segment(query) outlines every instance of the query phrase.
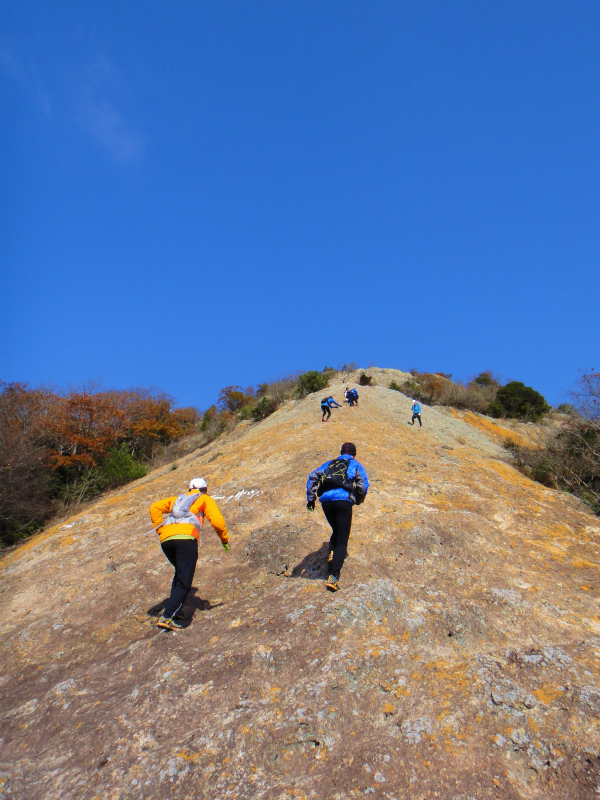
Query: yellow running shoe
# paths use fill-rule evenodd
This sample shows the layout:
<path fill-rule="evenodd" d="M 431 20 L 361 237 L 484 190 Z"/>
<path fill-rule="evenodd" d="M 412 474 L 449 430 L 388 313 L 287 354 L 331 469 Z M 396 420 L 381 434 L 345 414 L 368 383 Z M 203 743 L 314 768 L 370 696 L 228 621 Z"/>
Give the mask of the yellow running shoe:
<path fill-rule="evenodd" d="M 172 618 L 167 618 L 162 614 L 157 621 L 157 627 L 165 628 L 165 629 L 173 631 L 178 631 L 183 630 L 183 626 L 177 622 Z"/>
<path fill-rule="evenodd" d="M 330 575 L 326 583 L 326 587 L 330 592 L 336 592 L 340 590 L 339 578 L 337 580 L 334 576 Z"/>

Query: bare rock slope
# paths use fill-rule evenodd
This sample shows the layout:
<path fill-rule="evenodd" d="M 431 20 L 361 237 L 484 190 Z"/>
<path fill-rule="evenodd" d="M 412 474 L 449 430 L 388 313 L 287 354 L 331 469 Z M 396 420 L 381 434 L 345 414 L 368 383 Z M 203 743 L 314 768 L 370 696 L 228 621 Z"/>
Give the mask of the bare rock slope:
<path fill-rule="evenodd" d="M 343 800 L 355 797 L 467 800 L 490 798 L 594 798 L 600 793 L 600 618 L 598 614 L 599 520 L 574 499 L 531 482 L 508 465 L 502 438 L 535 442 L 535 426 L 499 423 L 473 414 L 425 408 L 423 429 L 409 427 L 410 399 L 381 385 L 360 389 L 360 406 L 335 410 L 329 423 L 320 423 L 319 394 L 289 404 L 260 424 L 243 423 L 231 434 L 110 496 L 63 524 L 42 533 L 2 560 L 2 680 L 0 797 L 46 800 L 230 798 Z M 232 553 L 226 555 L 209 526 L 204 532 L 194 591 L 188 600 L 189 627 L 175 634 L 155 628 L 155 607 L 167 595 L 172 573 L 150 529 L 148 506 L 157 498 L 180 493 L 197 474 L 206 477 L 231 530 Z M 342 574 L 342 591 L 333 596 L 324 590 L 328 529 L 321 511 L 306 512 L 304 490 L 308 471 L 333 456 L 347 440 L 355 442 L 372 484 L 366 503 L 355 511 L 349 557 Z"/>

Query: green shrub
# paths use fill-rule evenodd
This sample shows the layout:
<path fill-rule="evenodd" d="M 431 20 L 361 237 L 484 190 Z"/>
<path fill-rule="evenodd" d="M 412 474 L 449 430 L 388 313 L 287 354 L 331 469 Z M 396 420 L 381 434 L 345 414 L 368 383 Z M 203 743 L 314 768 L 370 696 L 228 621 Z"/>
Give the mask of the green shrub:
<path fill-rule="evenodd" d="M 403 388 L 394 380 L 392 380 L 389 385 L 389 389 L 401 392 L 403 391 Z"/>
<path fill-rule="evenodd" d="M 550 407 L 542 395 L 530 387 L 525 386 L 522 382 L 513 381 L 498 389 L 495 400 L 490 403 L 487 410 L 488 414 L 495 417 L 503 417 L 534 421 L 540 420 L 542 416 L 550 411 Z"/>
<path fill-rule="evenodd" d="M 211 405 L 203 414 L 202 421 L 200 426 L 200 430 L 204 432 L 209 428 L 215 419 L 218 413 L 215 405 Z"/>
<path fill-rule="evenodd" d="M 307 372 L 300 374 L 295 381 L 296 387 L 296 394 L 301 398 L 305 397 L 309 394 L 320 391 L 329 386 L 329 376 L 317 371 L 307 371 Z"/>
<path fill-rule="evenodd" d="M 372 384 L 373 378 L 370 376 L 366 375 L 366 373 L 362 372 L 359 378 L 359 385 L 364 386 L 371 386 Z"/>
<path fill-rule="evenodd" d="M 147 471 L 146 467 L 136 462 L 131 455 L 125 448 L 114 448 L 110 453 L 108 457 L 100 466 L 101 478 L 105 484 L 105 488 L 111 488 L 116 487 L 137 479 L 146 475 Z"/>
<path fill-rule="evenodd" d="M 255 407 L 254 405 L 248 405 L 245 405 L 239 410 L 238 415 L 241 420 L 248 420 L 253 418 L 253 411 Z"/>
<path fill-rule="evenodd" d="M 73 469 L 63 470 L 63 475 L 58 492 L 58 496 L 64 505 L 92 500 L 104 492 L 145 476 L 147 472 L 146 467 L 138 463 L 124 447 L 112 449 L 107 457 L 100 465 L 77 471 Z"/>
<path fill-rule="evenodd" d="M 423 402 L 419 385 L 416 381 L 412 380 L 406 380 L 400 387 L 400 391 L 410 397 Z"/>
<path fill-rule="evenodd" d="M 235 414 L 225 409 L 218 410 L 215 404 L 206 410 L 203 415 L 200 430 L 203 435 L 203 444 L 206 444 L 219 436 L 227 430 L 235 426 L 238 416 Z"/>
<path fill-rule="evenodd" d="M 264 419 L 276 411 L 278 406 L 276 400 L 265 395 L 251 410 L 252 417 L 257 421 L 263 420 Z"/>

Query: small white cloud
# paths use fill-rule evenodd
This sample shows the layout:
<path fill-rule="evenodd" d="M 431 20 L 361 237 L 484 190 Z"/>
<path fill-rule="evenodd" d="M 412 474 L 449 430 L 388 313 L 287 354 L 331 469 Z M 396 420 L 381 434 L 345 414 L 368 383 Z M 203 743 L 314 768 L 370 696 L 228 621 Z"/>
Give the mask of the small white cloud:
<path fill-rule="evenodd" d="M 130 126 L 109 100 L 101 99 L 83 102 L 76 115 L 76 119 L 83 129 L 88 133 L 115 159 L 122 162 L 137 160 L 143 155 L 144 145 L 144 137 Z"/>
<path fill-rule="evenodd" d="M 121 76 L 112 61 L 101 54 L 92 64 L 72 70 L 66 85 L 53 85 L 56 103 L 51 103 L 51 96 L 44 86 L 35 63 L 22 54 L 23 46 L 18 40 L 10 41 L 5 37 L 0 37 L 0 73 L 7 76 L 29 96 L 33 104 L 48 119 L 52 119 L 54 106 L 55 116 L 68 115 L 70 121 L 74 122 L 114 160 L 125 163 L 138 161 L 143 155 L 145 148 L 145 138 L 118 107 L 124 107 L 126 103 Z"/>
<path fill-rule="evenodd" d="M 142 157 L 146 141 L 143 136 L 118 109 L 113 97 L 118 94 L 121 87 L 118 73 L 113 63 L 102 54 L 91 66 L 81 72 L 79 88 L 79 100 L 75 116 L 77 122 L 113 159 L 123 162 L 135 161 Z"/>

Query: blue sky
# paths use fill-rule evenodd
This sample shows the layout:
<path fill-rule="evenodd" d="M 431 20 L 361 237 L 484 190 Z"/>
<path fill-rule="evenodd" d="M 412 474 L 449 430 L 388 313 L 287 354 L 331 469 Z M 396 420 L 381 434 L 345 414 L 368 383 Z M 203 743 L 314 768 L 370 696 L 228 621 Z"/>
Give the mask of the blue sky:
<path fill-rule="evenodd" d="M 106 387 L 157 386 L 175 396 L 180 405 L 209 406 L 223 386 L 254 384 L 300 370 L 344 363 L 449 372 L 462 379 L 491 368 L 500 378 L 521 380 L 559 404 L 583 368 L 598 367 L 600 272 L 600 6 L 598 2 L 311 1 L 45 0 L 0 0 L 0 183 L 0 256 L 4 299 L 0 325 L 0 378 L 66 387 L 99 380 Z"/>

